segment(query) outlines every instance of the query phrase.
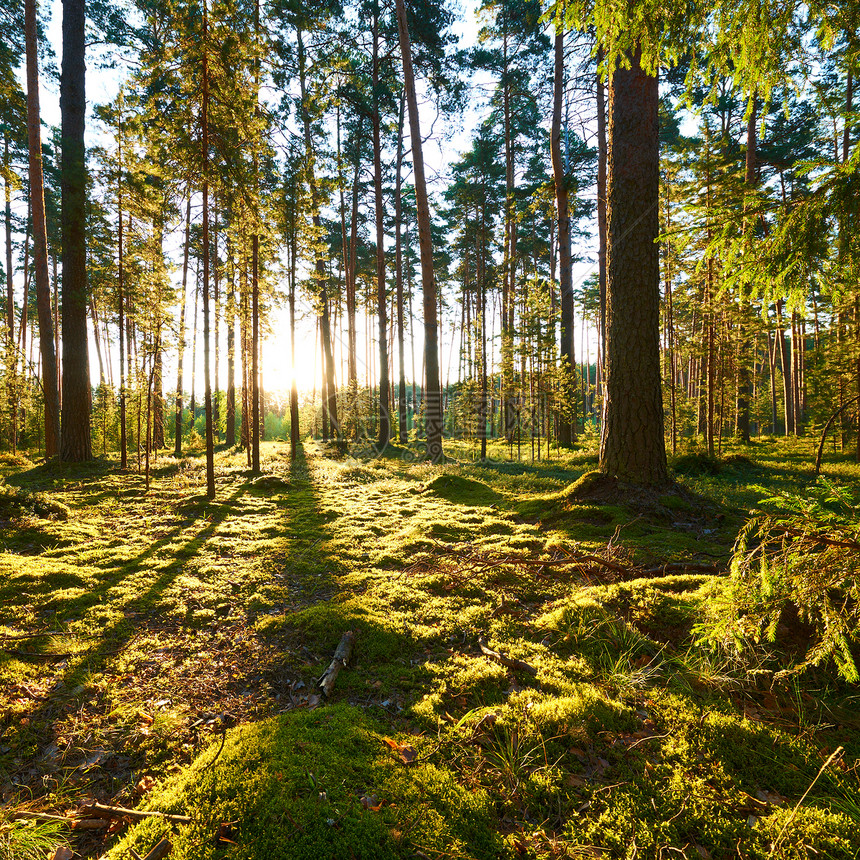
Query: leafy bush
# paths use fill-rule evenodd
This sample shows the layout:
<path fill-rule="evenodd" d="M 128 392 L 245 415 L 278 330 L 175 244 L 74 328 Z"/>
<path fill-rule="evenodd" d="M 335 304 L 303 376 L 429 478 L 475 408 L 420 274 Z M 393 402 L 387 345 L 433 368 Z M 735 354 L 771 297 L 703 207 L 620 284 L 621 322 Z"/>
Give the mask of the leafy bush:
<path fill-rule="evenodd" d="M 860 680 L 854 650 L 860 640 L 860 495 L 822 478 L 806 497 L 785 493 L 763 500 L 763 504 L 776 504 L 783 510 L 759 515 L 749 520 L 735 544 L 729 582 L 721 597 L 716 600 L 714 618 L 699 627 L 700 641 L 717 643 L 740 652 L 765 642 L 775 643 L 794 615 L 808 633 L 808 647 L 785 672 L 795 672 L 833 659 L 841 676 L 852 683 Z"/>

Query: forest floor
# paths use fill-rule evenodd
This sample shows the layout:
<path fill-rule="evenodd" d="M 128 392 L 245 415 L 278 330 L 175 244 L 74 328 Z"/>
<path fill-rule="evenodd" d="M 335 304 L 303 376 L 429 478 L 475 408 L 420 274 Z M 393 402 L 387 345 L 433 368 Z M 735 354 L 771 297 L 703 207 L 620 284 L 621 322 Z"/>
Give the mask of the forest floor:
<path fill-rule="evenodd" d="M 470 445 L 450 442 L 445 465 L 424 464 L 410 449 L 394 448 L 383 458 L 361 448 L 339 457 L 310 441 L 293 464 L 286 443 L 265 443 L 262 479 L 248 474 L 242 452 L 220 451 L 216 461 L 217 498 L 206 503 L 202 457 L 158 459 L 148 492 L 140 475 L 105 459 L 88 466 L 35 466 L 23 457 L 0 457 L 0 858 L 44 858 L 61 843 L 82 857 L 143 857 L 167 834 L 172 840 L 171 858 L 490 858 L 504 857 L 751 858 L 860 857 L 860 696 L 824 669 L 778 683 L 768 661 L 751 671 L 699 643 L 696 626 L 713 612 L 738 530 L 750 508 L 780 490 L 800 490 L 811 481 L 812 440 L 763 440 L 714 460 L 691 453 L 672 460 L 688 492 L 624 504 L 582 500 L 572 485 L 597 464 L 592 450 L 576 451 L 535 463 L 510 461 L 502 445 L 483 466 Z M 185 825 L 157 817 L 72 824 L 77 810 L 95 802 L 191 817 Z M 315 686 L 345 632 L 356 631 L 355 651 L 327 701 Z M 823 472 L 841 483 L 858 482 L 860 468 L 846 456 L 830 453 Z M 64 818 L 15 820 L 24 811 Z"/>

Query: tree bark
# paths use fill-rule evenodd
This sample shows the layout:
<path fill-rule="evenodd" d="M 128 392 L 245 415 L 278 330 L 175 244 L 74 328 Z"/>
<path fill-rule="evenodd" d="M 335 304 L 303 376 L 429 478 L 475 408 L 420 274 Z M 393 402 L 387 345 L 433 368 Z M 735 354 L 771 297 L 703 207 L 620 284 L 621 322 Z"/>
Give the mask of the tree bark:
<path fill-rule="evenodd" d="M 201 129 L 202 217 L 203 306 L 204 330 L 203 334 L 204 364 L 204 380 L 206 468 L 206 494 L 208 499 L 214 499 L 215 495 L 212 391 L 211 386 L 210 359 L 210 297 L 209 293 L 210 269 L 209 224 L 209 124 L 208 120 L 209 100 L 208 27 L 207 0 L 203 0 L 202 55 Z"/>
<path fill-rule="evenodd" d="M 565 447 L 570 447 L 576 439 L 574 415 L 574 317 L 570 243 L 570 224 L 567 179 L 561 149 L 562 100 L 564 87 L 564 35 L 561 22 L 556 22 L 556 31 L 554 45 L 554 91 L 551 136 L 551 157 L 553 172 L 558 224 L 559 282 L 561 297 L 561 341 L 560 350 L 562 409 L 559 420 L 559 443 Z"/>
<path fill-rule="evenodd" d="M 182 451 L 182 424 L 183 402 L 183 368 L 186 343 L 186 292 L 189 256 L 190 230 L 191 191 L 189 186 L 186 205 L 185 226 L 185 238 L 183 256 L 182 281 L 179 312 L 180 318 L 177 366 L 174 456 L 180 458 Z"/>
<path fill-rule="evenodd" d="M 63 0 L 62 38 L 63 44 L 60 87 L 61 133 L 62 328 L 63 336 L 62 414 L 60 451 L 62 460 L 75 462 L 92 460 L 90 420 L 91 392 L 90 388 L 86 316 L 87 298 L 86 245 L 86 171 L 84 135 L 85 127 L 85 0 Z"/>
<path fill-rule="evenodd" d="M 252 305 L 251 309 L 252 325 L 251 387 L 252 409 L 252 430 L 251 434 L 252 454 L 252 473 L 257 475 L 260 471 L 260 407 L 259 364 L 258 360 L 259 348 L 259 237 L 255 229 L 252 239 Z"/>
<path fill-rule="evenodd" d="M 396 0 L 396 7 L 405 89 L 410 120 L 413 166 L 422 276 L 425 340 L 425 369 L 426 387 L 424 397 L 427 456 L 434 463 L 440 461 L 443 455 L 442 442 L 443 423 L 442 419 L 437 330 L 437 294 L 434 271 L 431 223 L 423 160 L 423 151 L 410 41 L 408 29 L 405 0 Z"/>
<path fill-rule="evenodd" d="M 232 260 L 231 247 L 228 237 L 227 246 L 227 257 L 230 266 L 228 281 L 228 291 L 226 303 L 227 349 L 226 413 L 225 424 L 225 439 L 227 446 L 232 448 L 236 443 L 236 399 L 235 376 L 235 335 L 236 313 L 235 284 L 235 267 Z"/>
<path fill-rule="evenodd" d="M 597 142 L 598 146 L 597 161 L 597 197 L 599 310 L 598 331 L 601 368 L 605 367 L 606 324 L 607 252 L 607 149 L 606 126 L 605 91 L 603 79 L 598 71 L 596 85 L 597 117 Z M 603 58 L 603 53 L 600 49 L 597 56 L 599 64 Z"/>
<path fill-rule="evenodd" d="M 631 59 L 631 69 L 616 69 L 611 77 L 609 102 L 608 203 L 608 247 L 606 392 L 599 465 L 601 471 L 625 481 L 648 485 L 664 485 L 669 482 L 664 436 L 659 354 L 659 250 L 656 241 L 659 231 L 658 79 L 642 69 L 638 52 Z"/>
<path fill-rule="evenodd" d="M 295 304 L 297 256 L 297 236 L 294 224 L 290 240 L 289 291 L 290 335 L 291 363 L 293 370 L 290 393 L 290 424 L 291 460 L 295 460 L 297 455 L 299 443 L 299 414 L 297 384 L 295 370 L 296 365 L 295 350 Z"/>
<path fill-rule="evenodd" d="M 384 214 L 382 184 L 380 99 L 379 94 L 379 6 L 378 1 L 374 4 L 372 74 L 373 100 L 372 125 L 373 139 L 376 245 L 377 306 L 379 341 L 379 421 L 377 443 L 380 450 L 384 450 L 390 442 L 390 386 L 387 331 L 388 327 L 387 312 L 386 275 L 384 243 Z"/>
<path fill-rule="evenodd" d="M 401 94 L 398 128 L 398 141 L 395 182 L 395 262 L 397 329 L 399 364 L 398 409 L 399 440 L 404 446 L 408 440 L 405 357 L 405 346 L 404 339 L 405 323 L 403 277 L 403 254 L 401 233 L 402 203 L 401 199 L 403 152 L 403 134 L 405 107 L 405 94 Z"/>
<path fill-rule="evenodd" d="M 39 321 L 42 380 L 45 411 L 45 455 L 49 459 L 59 454 L 59 396 L 57 378 L 57 362 L 55 354 L 48 263 L 43 171 L 41 146 L 37 38 L 37 0 L 25 0 L 25 32 L 27 75 L 27 116 L 29 159 L 30 195 L 32 209 L 34 273 L 37 306 Z"/>

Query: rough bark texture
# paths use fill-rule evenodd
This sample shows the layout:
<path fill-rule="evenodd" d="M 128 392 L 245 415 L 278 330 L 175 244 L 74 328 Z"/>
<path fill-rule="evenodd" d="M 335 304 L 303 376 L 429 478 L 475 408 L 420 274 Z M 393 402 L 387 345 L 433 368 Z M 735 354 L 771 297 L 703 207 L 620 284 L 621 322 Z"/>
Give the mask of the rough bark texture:
<path fill-rule="evenodd" d="M 236 315 L 234 273 L 231 271 L 228 282 L 228 293 L 226 309 L 227 333 L 227 375 L 225 440 L 228 447 L 233 447 L 236 443 L 236 401 L 235 378 L 235 319 Z"/>
<path fill-rule="evenodd" d="M 289 289 L 290 339 L 291 365 L 295 369 L 295 311 L 297 238 L 295 226 L 291 229 L 290 244 Z M 297 384 L 295 373 L 293 373 L 290 391 L 290 443 L 291 459 L 296 460 L 299 444 L 299 413 Z"/>
<path fill-rule="evenodd" d="M 260 400 L 259 377 L 259 261 L 259 237 L 255 231 L 252 240 L 252 345 L 251 370 L 252 424 L 251 440 L 252 446 L 252 472 L 257 475 L 260 471 Z"/>
<path fill-rule="evenodd" d="M 608 202 L 608 272 L 606 328 L 606 393 L 599 470 L 627 482 L 652 485 L 669 483 L 664 440 L 659 351 L 659 249 L 656 240 L 659 232 L 658 111 L 658 79 L 644 73 L 636 55 L 629 70 L 617 69 L 611 79 L 609 101 Z"/>
<path fill-rule="evenodd" d="M 390 439 L 390 381 L 389 372 L 386 273 L 384 241 L 384 208 L 382 187 L 381 138 L 381 124 L 379 90 L 379 34 L 378 3 L 374 8 L 373 51 L 372 79 L 373 83 L 373 105 L 372 126 L 373 136 L 376 246 L 377 308 L 379 340 L 379 425 L 377 442 L 381 450 L 388 446 Z"/>
<path fill-rule="evenodd" d="M 4 129 L 4 166 L 8 172 L 4 181 L 5 207 L 5 245 L 6 267 L 6 329 L 9 345 L 14 344 L 14 291 L 12 251 L 11 206 L 11 192 L 9 142 L 9 135 L 8 130 Z"/>
<path fill-rule="evenodd" d="M 183 368 L 186 343 L 186 297 L 190 236 L 190 213 L 191 193 L 189 188 L 186 205 L 185 224 L 185 236 L 183 256 L 182 283 L 180 297 L 180 317 L 179 338 L 177 346 L 178 353 L 175 418 L 175 439 L 174 454 L 177 458 L 181 456 L 182 450 L 183 385 Z"/>
<path fill-rule="evenodd" d="M 560 353 L 564 398 L 559 425 L 559 443 L 567 448 L 576 440 L 575 424 L 572 419 L 574 390 L 573 380 L 574 364 L 574 348 L 573 335 L 574 331 L 572 279 L 570 245 L 570 225 L 567 183 L 561 149 L 562 98 L 564 86 L 564 36 L 561 27 L 557 25 L 555 40 L 554 93 L 551 138 L 551 152 L 558 223 L 558 242 L 560 263 L 559 280 L 561 299 L 561 344 Z"/>
<path fill-rule="evenodd" d="M 42 373 L 45 410 L 45 453 L 48 458 L 57 456 L 59 446 L 59 398 L 49 279 L 40 128 L 37 39 L 37 0 L 25 0 L 25 29 L 27 76 L 27 117 L 29 156 L 30 196 L 32 206 L 34 273 L 39 324 Z"/>
<path fill-rule="evenodd" d="M 426 383 L 424 401 L 428 459 L 437 463 L 443 457 L 442 442 L 443 429 L 438 349 L 437 296 L 434 270 L 430 212 L 425 179 L 420 121 L 415 87 L 410 38 L 408 30 L 405 0 L 396 0 L 396 8 L 407 105 L 409 110 L 417 220 L 419 232 L 419 247 L 422 275 L 425 345 L 425 377 Z"/>
<path fill-rule="evenodd" d="M 204 327 L 203 335 L 205 426 L 207 499 L 214 499 L 216 492 L 214 474 L 213 412 L 210 363 L 210 252 L 209 229 L 209 189 L 208 174 L 209 152 L 209 128 L 208 121 L 209 99 L 209 75 L 207 49 L 208 27 L 207 6 L 204 0 L 203 9 L 203 39 L 201 117 L 202 195 L 203 199 L 202 212 L 203 311 Z"/>
<path fill-rule="evenodd" d="M 90 420 L 91 392 L 90 388 L 86 315 L 87 297 L 86 248 L 86 178 L 84 132 L 85 126 L 85 0 L 63 0 L 63 48 L 60 90 L 61 126 L 61 187 L 63 375 L 62 388 L 61 459 L 80 463 L 92 459 Z"/>
<path fill-rule="evenodd" d="M 401 197 L 403 153 L 403 131 L 405 108 L 405 97 L 402 96 L 400 105 L 395 187 L 395 267 L 398 351 L 399 358 L 398 419 L 399 440 L 402 445 L 408 442 L 408 434 L 405 365 L 405 352 L 404 333 L 405 325 L 403 279 L 403 255 L 401 231 L 402 209 Z"/>
<path fill-rule="evenodd" d="M 606 296 L 607 274 L 606 258 L 607 238 L 607 202 L 606 198 L 607 180 L 607 150 L 605 104 L 605 89 L 603 80 L 598 72 L 596 88 L 598 164 L 597 169 L 597 207 L 598 229 L 598 272 L 599 294 L 599 343 L 601 368 L 605 367 L 606 322 Z M 598 52 L 598 62 L 602 60 L 602 52 Z"/>

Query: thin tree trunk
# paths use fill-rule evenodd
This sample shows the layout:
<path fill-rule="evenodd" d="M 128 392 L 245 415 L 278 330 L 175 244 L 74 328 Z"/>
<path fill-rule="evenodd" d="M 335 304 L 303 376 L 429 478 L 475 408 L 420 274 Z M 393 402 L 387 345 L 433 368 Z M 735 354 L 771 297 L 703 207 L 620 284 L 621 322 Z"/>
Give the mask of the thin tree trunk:
<path fill-rule="evenodd" d="M 227 342 L 227 378 L 225 432 L 225 439 L 227 446 L 232 448 L 236 443 L 236 400 L 235 377 L 235 335 L 236 313 L 235 278 L 235 267 L 232 255 L 230 242 L 228 237 L 227 242 L 227 258 L 230 264 L 226 308 Z"/>
<path fill-rule="evenodd" d="M 187 281 L 189 258 L 191 194 L 189 186 L 186 205 L 185 224 L 185 237 L 183 255 L 182 282 L 180 296 L 179 319 L 179 335 L 178 346 L 175 417 L 175 435 L 174 456 L 178 458 L 182 455 L 182 424 L 183 402 L 183 368 L 186 343 L 186 321 Z"/>
<path fill-rule="evenodd" d="M 207 0 L 203 0 L 203 20 L 202 37 L 203 45 L 202 68 L 201 120 L 202 192 L 202 247 L 201 252 L 203 260 L 204 373 L 204 388 L 206 435 L 206 492 L 208 500 L 215 499 L 213 421 L 213 412 L 210 367 L 210 254 L 209 231 L 209 126 L 208 119 L 209 101 L 208 28 Z"/>
<path fill-rule="evenodd" d="M 399 442 L 406 445 L 408 439 L 405 356 L 405 329 L 403 267 L 403 254 L 401 232 L 402 208 L 401 194 L 402 184 L 403 138 L 405 111 L 405 93 L 401 93 L 398 127 L 398 140 L 395 179 L 395 267 L 397 314 L 397 329 L 399 364 L 398 408 L 399 426 Z"/>
<path fill-rule="evenodd" d="M 606 301 L 607 267 L 606 259 L 607 249 L 607 150 L 606 127 L 605 88 L 602 76 L 598 73 L 596 83 L 598 160 L 597 169 L 597 207 L 598 229 L 598 263 L 599 309 L 598 332 L 601 368 L 605 367 L 606 349 Z M 601 48 L 597 55 L 598 65 L 603 59 L 603 52 Z"/>
<path fill-rule="evenodd" d="M 118 173 L 117 177 L 118 237 L 118 329 L 120 384 L 119 391 L 120 417 L 120 442 L 121 468 L 125 470 L 128 466 L 127 414 L 126 361 L 127 336 L 125 314 L 124 273 L 124 251 L 122 183 L 122 124 L 121 119 L 118 126 Z"/>
<path fill-rule="evenodd" d="M 251 386 L 252 408 L 252 431 L 251 435 L 252 451 L 252 462 L 251 469 L 253 474 L 258 474 L 260 470 L 260 399 L 258 358 L 259 350 L 259 270 L 259 237 L 255 229 L 252 239 L 252 299 L 251 315 L 252 327 Z"/>
<path fill-rule="evenodd" d="M 428 457 L 433 463 L 440 461 L 443 455 L 442 442 L 442 415 L 441 408 L 436 309 L 436 296 L 430 214 L 424 169 L 422 142 L 412 60 L 411 45 L 408 29 L 405 0 L 395 0 L 404 77 L 404 83 L 410 119 L 413 165 L 422 277 L 425 337 L 426 389 L 424 396 Z"/>
<path fill-rule="evenodd" d="M 290 393 L 291 461 L 296 459 L 299 443 L 299 414 L 297 384 L 295 371 L 296 367 L 295 332 L 295 305 L 297 254 L 297 239 L 295 225 L 293 225 L 292 234 L 290 238 L 289 289 L 290 335 L 291 365 L 293 372 Z"/>
<path fill-rule="evenodd" d="M 551 158 L 553 171 L 558 227 L 559 275 L 561 299 L 561 344 L 560 351 L 562 408 L 559 425 L 559 441 L 562 446 L 569 447 L 576 441 L 575 419 L 574 348 L 574 313 L 570 245 L 570 224 L 567 181 L 561 150 L 562 99 L 564 87 L 564 39 L 563 24 L 557 20 L 554 44 L 554 92 L 551 137 Z"/>
<path fill-rule="evenodd" d="M 390 414 L 389 410 L 390 388 L 387 330 L 388 326 L 387 315 L 386 270 L 384 244 L 384 212 L 382 188 L 381 137 L 381 122 L 379 96 L 379 2 L 374 2 L 372 76 L 373 97 L 372 128 L 373 136 L 376 245 L 377 306 L 379 341 L 379 422 L 377 443 L 380 450 L 384 450 L 390 442 Z"/>
<path fill-rule="evenodd" d="M 36 299 L 39 321 L 42 381 L 44 402 L 45 454 L 48 460 L 59 453 L 59 395 L 57 383 L 57 365 L 54 343 L 48 263 L 40 126 L 37 35 L 37 0 L 25 0 L 25 29 L 27 80 L 27 114 L 30 190 L 30 198 L 32 209 L 34 272 Z"/>

